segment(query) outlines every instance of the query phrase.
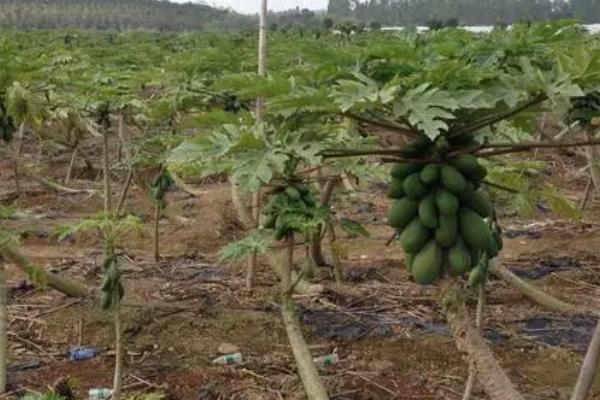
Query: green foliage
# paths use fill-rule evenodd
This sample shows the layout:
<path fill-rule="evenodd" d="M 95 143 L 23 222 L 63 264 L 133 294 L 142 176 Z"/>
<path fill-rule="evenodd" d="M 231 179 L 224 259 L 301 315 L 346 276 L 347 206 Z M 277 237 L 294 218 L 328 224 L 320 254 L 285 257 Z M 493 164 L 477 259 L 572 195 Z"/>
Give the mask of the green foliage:
<path fill-rule="evenodd" d="M 122 217 L 117 217 L 112 214 L 108 215 L 104 213 L 99 213 L 90 216 L 76 224 L 59 226 L 55 228 L 55 233 L 59 240 L 63 240 L 69 236 L 81 232 L 94 232 L 100 235 L 100 236 L 105 243 L 118 244 L 124 237 L 127 233 L 140 233 L 143 228 L 143 224 L 140 218 L 133 215 L 129 215 Z"/>
<path fill-rule="evenodd" d="M 369 238 L 370 234 L 363 225 L 359 223 L 348 218 L 342 218 L 339 222 L 341 228 L 351 237 L 362 237 Z"/>
<path fill-rule="evenodd" d="M 511 193 L 490 186 L 495 199 L 500 201 L 508 210 L 514 210 L 519 215 L 529 217 L 537 215 L 540 211 L 539 205 L 545 202 L 551 210 L 564 217 L 575 220 L 580 218 L 581 214 L 577 206 L 558 191 L 558 189 L 549 183 L 542 180 L 540 176 L 545 165 L 542 161 L 520 161 L 513 160 L 506 164 L 490 164 L 489 173 L 487 180 L 491 183 L 511 189 Z"/>
<path fill-rule="evenodd" d="M 263 255 L 267 252 L 271 244 L 272 240 L 265 230 L 260 230 L 252 233 L 243 239 L 227 244 L 219 253 L 219 262 L 227 262 L 245 258 L 253 254 Z"/>

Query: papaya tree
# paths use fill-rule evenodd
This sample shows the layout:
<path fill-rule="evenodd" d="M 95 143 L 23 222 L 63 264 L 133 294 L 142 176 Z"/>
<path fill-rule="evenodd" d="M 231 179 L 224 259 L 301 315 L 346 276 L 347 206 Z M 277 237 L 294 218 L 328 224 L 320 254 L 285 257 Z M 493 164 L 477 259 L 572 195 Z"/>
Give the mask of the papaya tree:
<path fill-rule="evenodd" d="M 122 244 L 126 235 L 141 231 L 142 223 L 139 218 L 131 215 L 123 217 L 118 217 L 111 213 L 107 214 L 101 213 L 90 217 L 75 225 L 61 227 L 60 239 L 76 233 L 89 231 L 97 235 L 102 243 L 103 251 L 103 270 L 104 274 L 100 291 L 100 304 L 103 310 L 112 310 L 114 320 L 115 342 L 115 363 L 112 395 L 112 399 L 120 399 L 122 390 L 124 346 L 122 335 L 123 331 L 121 311 L 121 301 L 126 293 L 122 280 L 117 251 Z"/>

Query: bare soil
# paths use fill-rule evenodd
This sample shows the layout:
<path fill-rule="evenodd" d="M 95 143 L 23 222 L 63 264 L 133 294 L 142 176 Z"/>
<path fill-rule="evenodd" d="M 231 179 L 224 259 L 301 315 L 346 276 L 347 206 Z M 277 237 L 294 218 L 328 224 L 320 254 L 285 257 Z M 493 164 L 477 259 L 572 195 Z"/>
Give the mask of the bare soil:
<path fill-rule="evenodd" d="M 170 399 L 191 400 L 237 399 L 242 400 L 304 399 L 277 307 L 276 280 L 265 263 L 261 263 L 256 290 L 250 293 L 244 288 L 244 264 L 219 265 L 218 252 L 226 244 L 244 236 L 234 216 L 226 182 L 202 185 L 205 195 L 195 198 L 174 189 L 168 196 L 169 207 L 160 225 L 163 258 L 160 263 L 153 262 L 151 228 L 141 236 L 129 237 L 119 255 L 126 285 L 125 301 L 126 391 L 130 393 L 161 391 Z M 338 214 L 364 222 L 371 234 L 370 239 L 347 237 L 339 231 L 347 255 L 343 263 L 348 284 L 336 287 L 329 269 L 318 270 L 315 280 L 326 284 L 327 290 L 319 299 L 297 298 L 300 314 L 314 356 L 337 352 L 341 361 L 322 370 L 332 399 L 361 400 L 422 399 L 461 400 L 467 370 L 436 307 L 436 288 L 414 285 L 403 267 L 403 254 L 398 244 L 384 245 L 393 232 L 385 224 L 387 201 L 381 188 L 363 188 L 335 210 Z M 9 264 L 10 354 L 9 388 L 16 394 L 29 390 L 42 391 L 60 378 L 71 377 L 78 399 L 85 399 L 88 388 L 110 387 L 114 362 L 112 316 L 98 307 L 97 301 L 70 300 L 56 291 L 28 288 L 20 271 Z M 485 335 L 498 357 L 528 399 L 568 399 L 595 322 L 586 317 L 556 315 L 543 310 L 503 283 L 492 279 L 487 290 L 489 304 L 485 316 Z M 569 222 L 547 212 L 534 220 L 501 219 L 509 235 L 502 258 L 513 270 L 559 298 L 577 304 L 600 307 L 600 231 L 598 205 L 592 201 L 583 221 Z M 93 287 L 101 284 L 101 247 L 94 235 L 80 235 L 58 242 L 55 227 L 73 222 L 102 208 L 101 194 L 64 195 L 50 192 L 25 179 L 22 196 L 13 201 L 12 170 L 7 162 L 0 160 L 0 197 L 4 205 L 15 204 L 20 212 L 16 218 L 0 221 L 21 236 L 23 252 L 38 264 Z M 582 198 L 586 180 L 568 173 L 581 164 L 577 159 L 549 164 L 549 174 L 575 202 Z M 150 226 L 153 207 L 143 189 L 135 186 L 126 203 L 126 210 L 141 217 Z M 218 366 L 211 364 L 221 343 L 238 345 L 244 357 L 242 365 Z M 94 359 L 74 363 L 68 359 L 68 349 L 79 344 L 97 346 L 104 351 Z M 67 168 L 67 158 L 42 167 L 43 175 L 60 182 Z M 79 168 L 70 187 L 100 189 L 100 182 Z M 114 175 L 116 197 L 124 176 L 120 171 Z M 600 399 L 600 376 L 592 398 Z M 486 398 L 479 391 L 475 398 Z"/>

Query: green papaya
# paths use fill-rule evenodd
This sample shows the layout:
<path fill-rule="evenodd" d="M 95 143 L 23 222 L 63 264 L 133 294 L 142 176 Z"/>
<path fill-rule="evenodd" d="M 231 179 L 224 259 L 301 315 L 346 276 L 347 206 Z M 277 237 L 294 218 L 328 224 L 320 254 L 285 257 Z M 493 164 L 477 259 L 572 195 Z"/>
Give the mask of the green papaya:
<path fill-rule="evenodd" d="M 493 239 L 491 231 L 487 223 L 483 220 L 481 216 L 470 209 L 466 207 L 461 207 L 458 213 L 459 231 L 461 236 L 470 248 L 481 250 L 485 250 L 489 248 L 490 244 Z"/>
<path fill-rule="evenodd" d="M 447 216 L 445 215 L 440 215 L 439 220 L 439 225 L 435 232 L 434 236 L 436 241 L 443 247 L 449 247 L 455 244 L 457 240 L 458 236 L 458 223 L 456 215 Z"/>
<path fill-rule="evenodd" d="M 415 201 L 408 198 L 402 198 L 402 199 L 394 201 L 392 206 L 388 214 L 388 224 L 393 227 L 401 230 L 405 228 L 418 214 L 418 203 Z"/>
<path fill-rule="evenodd" d="M 425 136 L 420 136 L 415 142 L 407 144 L 403 147 L 399 153 L 402 157 L 411 158 L 420 158 L 426 154 L 432 142 L 429 138 Z"/>
<path fill-rule="evenodd" d="M 292 186 L 288 186 L 285 191 L 285 192 L 289 199 L 294 200 L 292 201 L 297 201 L 301 199 L 301 195 L 299 191 L 294 187 Z"/>
<path fill-rule="evenodd" d="M 481 217 L 486 218 L 492 216 L 494 209 L 491 200 L 487 194 L 481 190 L 476 191 L 465 201 L 465 205 L 473 210 L 478 213 Z"/>
<path fill-rule="evenodd" d="M 458 198 L 452 193 L 446 190 L 442 189 L 436 192 L 436 205 L 440 213 L 440 214 L 448 216 L 456 214 L 459 208 L 460 204 Z"/>
<path fill-rule="evenodd" d="M 405 252 L 410 253 L 418 253 L 426 242 L 430 239 L 430 230 L 419 220 L 421 219 L 417 217 L 410 222 L 402 232 L 400 236 L 400 241 Z"/>
<path fill-rule="evenodd" d="M 426 185 L 429 186 L 436 183 L 439 179 L 440 173 L 440 166 L 437 164 L 427 164 L 422 170 L 420 174 L 421 181 Z"/>
<path fill-rule="evenodd" d="M 478 266 L 480 262 L 481 258 L 481 250 L 470 248 L 469 248 L 471 260 L 472 261 L 471 268 L 474 268 Z"/>
<path fill-rule="evenodd" d="M 457 136 L 450 137 L 449 140 L 450 144 L 454 146 L 467 146 L 477 144 L 476 139 L 475 141 L 475 136 L 472 132 L 468 132 Z"/>
<path fill-rule="evenodd" d="M 101 303 L 101 307 L 104 311 L 105 310 L 109 309 L 112 305 L 113 296 L 112 293 L 108 292 L 101 292 L 100 303 Z"/>
<path fill-rule="evenodd" d="M 397 179 L 392 179 L 392 181 L 388 189 L 388 197 L 398 199 L 404 197 L 405 194 L 403 188 L 403 182 Z"/>
<path fill-rule="evenodd" d="M 430 194 L 424 197 L 420 202 L 418 211 L 419 217 L 422 223 L 429 228 L 433 229 L 437 228 L 438 222 L 438 214 L 435 199 L 436 197 L 434 193 L 430 193 Z"/>
<path fill-rule="evenodd" d="M 450 144 L 445 136 L 438 136 L 434 143 L 434 151 L 439 154 L 443 154 L 447 153 L 450 148 Z"/>
<path fill-rule="evenodd" d="M 488 172 L 486 168 L 480 164 L 478 164 L 478 166 L 469 176 L 470 179 L 476 182 L 480 182 L 486 178 Z"/>
<path fill-rule="evenodd" d="M 456 276 L 460 276 L 466 274 L 471 269 L 472 263 L 470 252 L 463 240 L 459 237 L 454 245 L 448 249 L 448 265 L 449 271 L 452 275 Z"/>
<path fill-rule="evenodd" d="M 109 276 L 105 275 L 103 279 L 103 282 L 100 289 L 101 291 L 108 292 L 110 291 L 113 285 L 112 281 Z"/>
<path fill-rule="evenodd" d="M 434 283 L 440 276 L 442 268 L 443 256 L 443 250 L 437 243 L 435 240 L 430 240 L 416 255 L 412 264 L 412 272 L 415 282 L 424 285 L 428 285 Z"/>
<path fill-rule="evenodd" d="M 410 175 L 404 180 L 403 185 L 403 189 L 407 197 L 418 200 L 422 198 L 428 191 L 421 181 L 419 173 L 415 173 Z"/>
<path fill-rule="evenodd" d="M 479 165 L 478 161 L 476 157 L 470 154 L 462 154 L 450 160 L 449 164 L 458 170 L 458 171 L 467 176 L 475 172 Z"/>
<path fill-rule="evenodd" d="M 471 181 L 467 181 L 465 188 L 461 193 L 457 194 L 457 196 L 459 200 L 463 204 L 467 202 L 476 190 L 475 186 Z"/>
<path fill-rule="evenodd" d="M 411 253 L 405 253 L 405 264 L 409 272 L 412 272 L 412 266 L 414 261 L 415 255 Z"/>
<path fill-rule="evenodd" d="M 441 168 L 441 181 L 443 186 L 451 192 L 455 193 L 459 193 L 464 190 L 466 185 L 466 181 L 464 177 L 457 169 L 450 165 L 443 165 Z"/>
<path fill-rule="evenodd" d="M 408 176 L 415 173 L 420 171 L 422 167 L 417 163 L 413 163 L 408 162 L 404 163 L 398 163 L 394 165 L 391 171 L 391 176 L 396 179 L 400 180 L 404 180 Z"/>
<path fill-rule="evenodd" d="M 468 277 L 468 285 L 471 287 L 475 287 L 479 285 L 484 283 L 486 278 L 486 271 L 481 267 L 479 266 L 471 270 Z"/>

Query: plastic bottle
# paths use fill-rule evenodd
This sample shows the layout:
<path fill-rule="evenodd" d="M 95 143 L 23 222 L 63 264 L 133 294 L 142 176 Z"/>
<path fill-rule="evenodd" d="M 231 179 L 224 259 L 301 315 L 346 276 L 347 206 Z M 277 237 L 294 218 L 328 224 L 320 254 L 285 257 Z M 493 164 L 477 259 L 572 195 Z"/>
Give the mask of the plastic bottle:
<path fill-rule="evenodd" d="M 110 398 L 112 394 L 112 390 L 105 388 L 94 388 L 89 390 L 89 396 L 88 400 L 101 400 L 108 399 Z"/>
<path fill-rule="evenodd" d="M 91 346 L 82 346 L 78 347 L 70 348 L 69 357 L 71 361 L 79 361 L 91 359 L 95 357 L 99 354 L 99 350 L 95 347 Z"/>
<path fill-rule="evenodd" d="M 238 364 L 242 363 L 242 354 L 240 353 L 231 353 L 219 357 L 214 360 L 213 359 L 213 364 L 225 365 L 234 364 Z"/>
<path fill-rule="evenodd" d="M 339 362 L 339 356 L 335 353 L 334 353 L 322 356 L 313 359 L 314 364 L 319 367 L 322 367 L 335 364 Z"/>

